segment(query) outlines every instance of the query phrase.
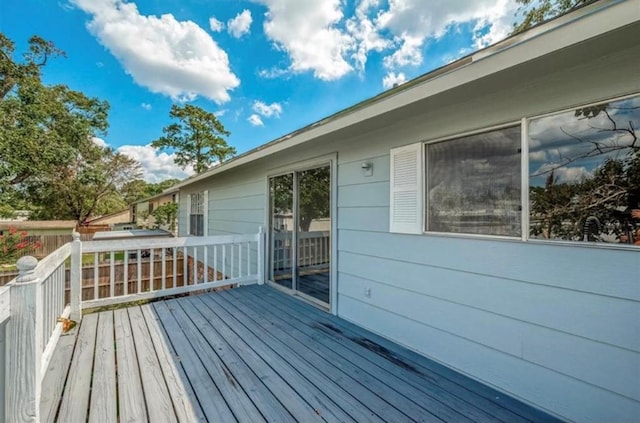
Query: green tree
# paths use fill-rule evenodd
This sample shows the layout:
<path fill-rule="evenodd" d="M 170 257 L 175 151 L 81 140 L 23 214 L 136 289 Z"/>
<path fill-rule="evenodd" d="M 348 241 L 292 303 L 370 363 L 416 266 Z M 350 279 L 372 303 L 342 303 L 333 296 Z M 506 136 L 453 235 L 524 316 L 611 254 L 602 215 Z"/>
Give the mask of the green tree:
<path fill-rule="evenodd" d="M 158 207 L 153 211 L 153 215 L 156 227 L 164 226 L 168 226 L 171 232 L 175 232 L 178 213 L 178 208 L 179 208 L 177 203 L 171 202 L 162 205 Z"/>
<path fill-rule="evenodd" d="M 519 23 L 515 23 L 513 32 L 514 34 L 522 32 L 536 25 L 549 20 L 555 17 L 580 7 L 595 0 L 515 0 L 521 5 L 516 15 L 522 14 L 522 18 L 519 19 Z"/>
<path fill-rule="evenodd" d="M 42 67 L 46 65 L 49 58 L 54 57 L 65 56 L 64 52 L 56 47 L 52 42 L 45 40 L 38 36 L 34 36 L 29 39 L 29 49 L 23 56 L 23 63 L 18 63 L 13 60 L 13 56 L 15 49 L 14 42 L 0 32 L 0 99 L 4 99 L 7 94 L 13 89 L 15 85 L 28 78 L 40 78 L 40 71 Z"/>
<path fill-rule="evenodd" d="M 19 206 L 16 202 L 32 184 L 48 179 L 60 167 L 74 160 L 81 149 L 85 149 L 92 144 L 91 137 L 106 132 L 109 103 L 88 97 L 63 85 L 45 86 L 40 79 L 41 70 L 50 57 L 65 56 L 54 44 L 39 37 L 31 37 L 29 50 L 23 56 L 21 61 L 14 59 L 14 43 L 0 32 L 0 201 L 4 206 L 3 214 Z"/>
<path fill-rule="evenodd" d="M 141 179 L 137 179 L 127 182 L 123 187 L 121 191 L 122 197 L 126 204 L 131 204 L 136 202 L 159 194 L 181 181 L 173 178 L 156 183 L 148 183 Z"/>
<path fill-rule="evenodd" d="M 230 134 L 214 114 L 206 111 L 200 107 L 187 104 L 183 106 L 173 104 L 170 113 L 170 117 L 179 121 L 163 128 L 164 135 L 150 143 L 154 148 L 175 150 L 175 163 L 183 168 L 189 165 L 193 165 L 195 172 L 201 173 L 208 169 L 216 160 L 221 162 L 235 154 L 236 149 L 228 145 L 224 137 Z"/>
<path fill-rule="evenodd" d="M 141 172 L 139 163 L 125 155 L 116 152 L 109 148 L 103 148 L 92 144 L 66 166 L 60 166 L 47 178 L 42 178 L 30 186 L 29 193 L 30 197 L 35 204 L 39 206 L 34 216 L 43 219 L 72 219 L 82 224 L 95 215 L 113 212 L 123 209 L 126 205 L 121 198 L 119 193 L 123 186 L 129 181 L 140 177 Z"/>

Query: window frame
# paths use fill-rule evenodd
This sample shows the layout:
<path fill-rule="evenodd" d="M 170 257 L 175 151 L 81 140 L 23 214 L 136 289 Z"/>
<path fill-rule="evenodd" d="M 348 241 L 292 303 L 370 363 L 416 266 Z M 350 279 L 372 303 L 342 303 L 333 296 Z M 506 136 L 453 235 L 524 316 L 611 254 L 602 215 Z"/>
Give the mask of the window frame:
<path fill-rule="evenodd" d="M 422 190 L 423 202 L 422 233 L 425 235 L 431 235 L 439 237 L 469 238 L 476 239 L 489 239 L 509 241 L 520 241 L 525 233 L 522 225 L 525 211 L 522 201 L 523 179 L 521 176 L 521 237 L 515 236 L 481 234 L 459 233 L 450 232 L 432 231 L 427 229 L 429 199 L 427 191 L 428 187 L 428 174 L 427 163 L 428 145 L 461 139 L 467 137 L 500 130 L 513 127 L 520 125 L 521 133 L 520 141 L 521 161 L 521 174 L 525 174 L 522 171 L 522 157 L 524 153 L 524 142 L 522 134 L 523 119 L 504 122 L 496 125 L 480 128 L 438 138 L 420 141 L 423 145 L 422 164 L 422 178 L 423 182 Z"/>
<path fill-rule="evenodd" d="M 187 220 L 187 234 L 190 236 L 207 236 L 208 234 L 207 222 L 208 202 L 208 195 L 206 190 L 189 193 L 188 195 Z M 193 213 L 193 200 L 194 196 L 202 196 L 202 213 Z M 197 224 L 195 230 L 192 226 L 192 216 L 202 216 L 202 224 L 201 226 L 202 234 L 197 233 Z"/>
<path fill-rule="evenodd" d="M 565 246 L 633 251 L 638 251 L 638 247 L 630 244 L 543 239 L 529 237 L 530 227 L 529 178 L 530 169 L 529 164 L 529 133 L 530 121 L 573 111 L 579 108 L 587 108 L 606 103 L 621 101 L 640 96 L 640 92 L 633 92 L 627 94 L 603 98 L 585 103 L 579 103 L 542 113 L 524 116 L 516 120 L 507 121 L 497 124 L 465 131 L 432 139 L 422 139 L 417 142 L 423 144 L 422 165 L 422 234 L 427 236 L 468 239 L 484 239 L 511 242 L 520 242 L 547 245 Z M 428 209 L 427 152 L 429 145 L 494 131 L 520 125 L 521 132 L 520 141 L 521 161 L 520 165 L 521 179 L 521 237 L 512 236 L 443 232 L 427 230 Z"/>

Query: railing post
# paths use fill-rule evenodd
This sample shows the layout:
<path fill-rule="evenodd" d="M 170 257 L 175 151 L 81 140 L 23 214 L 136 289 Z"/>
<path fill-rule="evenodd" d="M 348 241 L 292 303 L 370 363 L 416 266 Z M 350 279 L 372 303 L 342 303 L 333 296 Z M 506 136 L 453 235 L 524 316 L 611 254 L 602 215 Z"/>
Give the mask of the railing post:
<path fill-rule="evenodd" d="M 42 297 L 40 281 L 35 274 L 37 260 L 29 255 L 18 259 L 17 266 L 19 273 L 14 285 L 10 287 L 11 303 L 11 316 L 7 324 L 7 337 L 8 341 L 6 353 L 7 366 L 6 377 L 5 415 L 7 423 L 40 422 L 39 415 L 41 388 L 41 359 L 43 347 L 42 342 Z"/>
<path fill-rule="evenodd" d="M 80 235 L 77 231 L 72 234 L 73 240 L 71 247 L 71 257 L 70 280 L 70 319 L 79 322 L 82 318 L 81 300 L 82 294 L 82 244 L 80 240 Z"/>
<path fill-rule="evenodd" d="M 258 232 L 258 247 L 257 258 L 258 284 L 263 285 L 265 282 L 264 262 L 265 248 L 265 238 L 264 231 L 261 225 Z"/>

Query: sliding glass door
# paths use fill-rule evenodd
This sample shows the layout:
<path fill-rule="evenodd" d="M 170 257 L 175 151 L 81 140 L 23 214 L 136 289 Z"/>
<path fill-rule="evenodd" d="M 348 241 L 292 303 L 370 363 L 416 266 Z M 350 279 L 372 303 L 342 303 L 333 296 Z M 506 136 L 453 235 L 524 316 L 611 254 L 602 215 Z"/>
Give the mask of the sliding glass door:
<path fill-rule="evenodd" d="M 330 298 L 331 228 L 331 172 L 329 164 L 301 171 L 288 173 L 270 178 L 270 280 L 301 295 L 322 303 L 329 304 Z"/>

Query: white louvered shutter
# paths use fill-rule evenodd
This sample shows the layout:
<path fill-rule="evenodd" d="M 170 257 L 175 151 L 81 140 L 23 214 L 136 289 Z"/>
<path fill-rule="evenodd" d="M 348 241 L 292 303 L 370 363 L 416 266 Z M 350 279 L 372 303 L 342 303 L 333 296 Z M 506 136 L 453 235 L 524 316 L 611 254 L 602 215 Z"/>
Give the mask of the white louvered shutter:
<path fill-rule="evenodd" d="M 208 236 L 208 222 L 209 218 L 208 211 L 209 202 L 208 195 L 208 190 L 204 190 L 206 191 L 203 191 L 203 212 L 202 210 L 203 216 L 203 236 Z"/>
<path fill-rule="evenodd" d="M 414 234 L 421 234 L 423 229 L 422 223 L 423 219 L 423 142 L 410 145 L 390 150 L 390 232 Z"/>

